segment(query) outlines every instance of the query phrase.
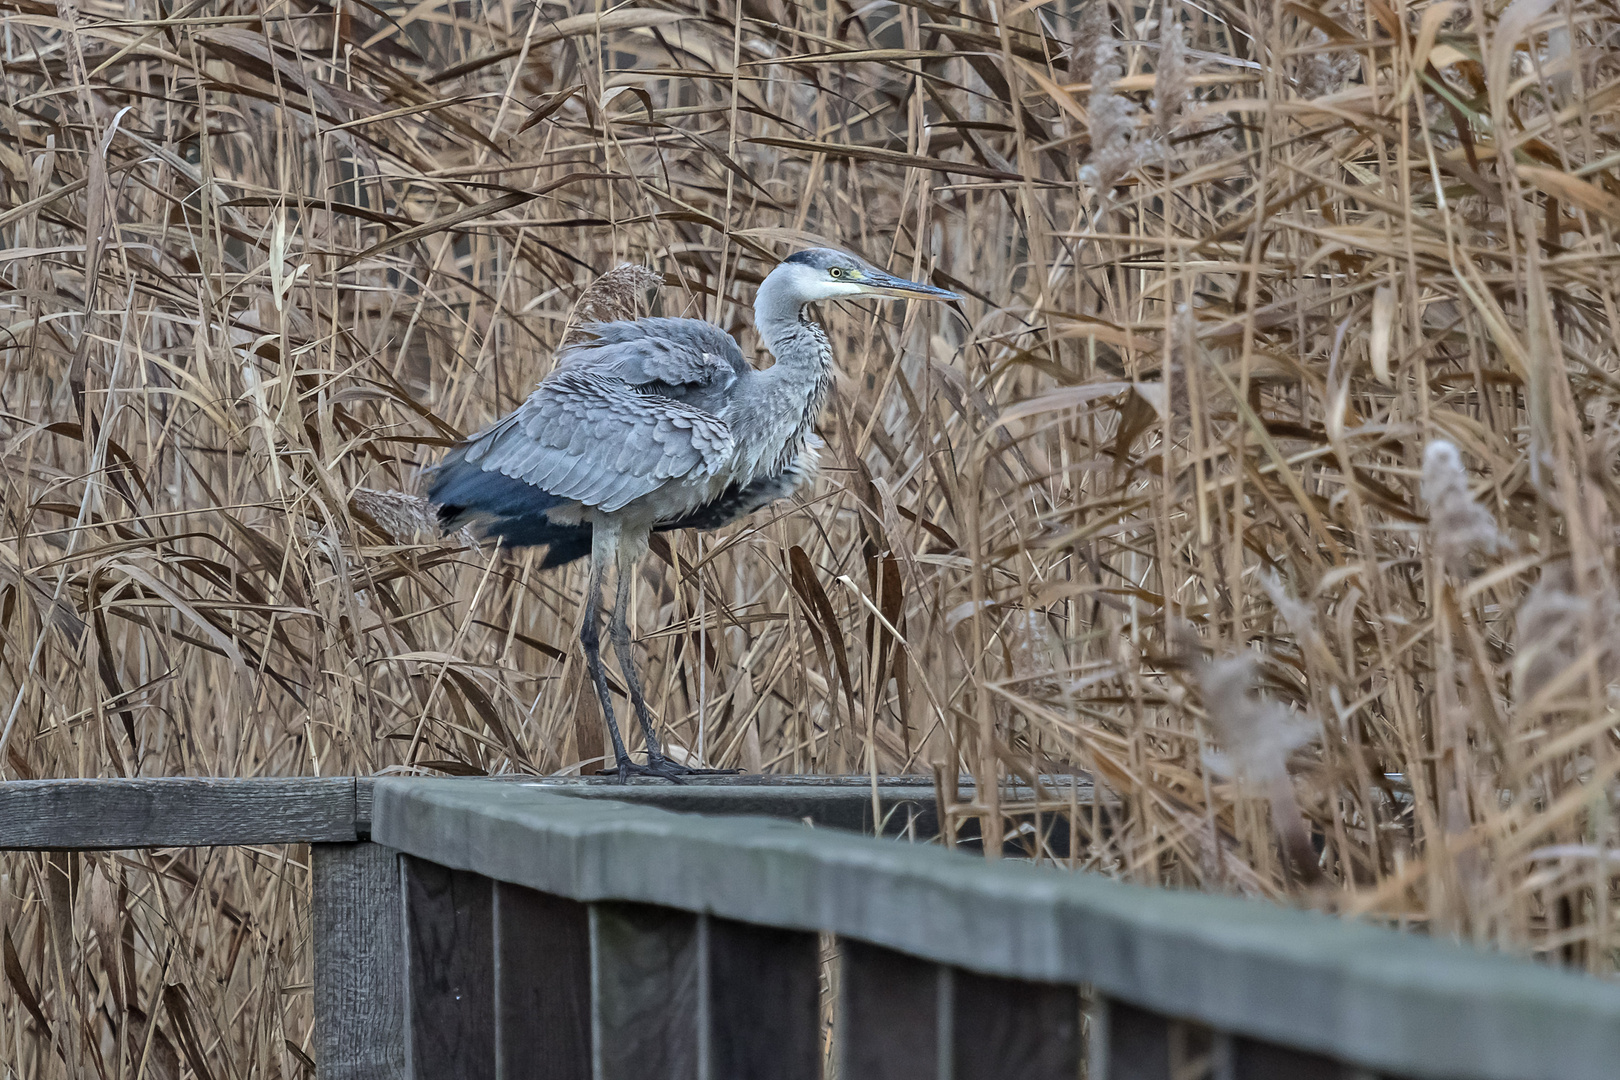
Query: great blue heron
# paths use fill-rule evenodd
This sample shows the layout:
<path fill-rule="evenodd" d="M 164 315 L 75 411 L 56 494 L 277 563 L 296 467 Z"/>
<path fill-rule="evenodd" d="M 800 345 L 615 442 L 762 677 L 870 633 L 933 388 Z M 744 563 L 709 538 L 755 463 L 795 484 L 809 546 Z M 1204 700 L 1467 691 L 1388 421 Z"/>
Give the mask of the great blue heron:
<path fill-rule="evenodd" d="M 812 431 L 834 381 L 832 347 L 825 333 L 807 312 L 814 302 L 868 296 L 954 301 L 955 293 L 890 275 L 847 253 L 813 248 L 791 255 L 769 273 L 757 292 L 754 322 L 776 364 L 762 371 L 751 367 L 733 338 L 706 322 L 680 318 L 651 318 L 588 325 L 589 339 L 563 348 L 556 367 L 518 409 L 453 450 L 433 472 L 427 493 L 447 530 L 469 525 L 511 547 L 546 545 L 541 567 L 557 567 L 589 554 L 591 561 L 580 638 L 611 737 L 619 779 L 645 774 L 674 780 L 697 771 L 664 757 L 631 652 L 628 612 L 630 579 L 653 531 L 719 528 L 789 494 L 816 474 L 819 441 Z M 612 563 L 618 576 L 610 637 L 646 742 L 647 765 L 632 762 L 617 725 L 600 652 L 599 624 L 604 574 Z"/>

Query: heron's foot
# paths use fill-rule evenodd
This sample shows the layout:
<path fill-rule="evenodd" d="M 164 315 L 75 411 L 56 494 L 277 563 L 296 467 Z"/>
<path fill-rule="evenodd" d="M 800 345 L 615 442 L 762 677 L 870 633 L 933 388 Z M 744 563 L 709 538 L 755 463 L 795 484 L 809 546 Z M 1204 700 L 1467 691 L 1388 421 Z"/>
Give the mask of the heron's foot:
<path fill-rule="evenodd" d="M 650 756 L 646 764 L 637 763 L 628 757 L 619 759 L 615 768 L 602 770 L 603 775 L 616 775 L 620 783 L 625 783 L 632 777 L 653 777 L 679 784 L 691 777 L 702 776 L 737 775 L 742 770 L 734 769 L 711 769 L 695 768 L 680 764 L 660 755 Z"/>

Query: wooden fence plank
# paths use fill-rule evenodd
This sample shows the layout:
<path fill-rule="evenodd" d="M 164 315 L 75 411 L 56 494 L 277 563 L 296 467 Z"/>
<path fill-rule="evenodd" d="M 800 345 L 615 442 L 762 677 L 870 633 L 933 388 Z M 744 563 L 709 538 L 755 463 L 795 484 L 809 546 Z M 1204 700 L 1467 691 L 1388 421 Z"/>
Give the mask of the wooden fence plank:
<path fill-rule="evenodd" d="M 313 987 L 316 1062 L 318 1080 L 403 1080 L 406 1074 L 404 970 L 401 883 L 398 852 L 380 845 L 358 842 L 341 844 L 316 844 L 311 848 L 312 872 Z"/>
<path fill-rule="evenodd" d="M 593 1043 L 596 1056 L 595 1080 L 700 1080 L 701 966 L 700 917 L 664 908 L 624 904 L 596 904 L 591 910 L 593 980 Z"/>
<path fill-rule="evenodd" d="M 150 847 L 352 842 L 356 840 L 354 777 L 261 779 L 199 778 L 136 778 L 113 780 L 8 781 L 0 784 L 0 849 L 63 849 L 96 850 Z"/>
<path fill-rule="evenodd" d="M 1184 890 L 1150 889 L 1081 873 L 958 856 L 928 845 L 900 844 L 779 821 L 674 814 L 643 806 L 562 796 L 535 786 L 467 780 L 378 780 L 372 834 L 381 842 L 508 881 L 586 901 L 641 902 L 757 924 L 826 931 L 960 969 L 1040 982 L 1086 984 L 1099 994 L 1247 1037 L 1335 1057 L 1380 1074 L 1457 1076 L 1480 1080 L 1613 1080 L 1620 1055 L 1620 984 L 1328 916 Z"/>
<path fill-rule="evenodd" d="M 497 1073 L 501 1080 L 591 1080 L 590 1003 L 590 940 L 589 913 L 586 905 L 515 886 L 497 883 L 494 892 L 494 931 Z"/>
<path fill-rule="evenodd" d="M 492 915 L 491 880 L 472 873 L 450 869 L 408 856 L 404 863 L 407 1009 L 410 1074 L 418 1080 L 495 1080 Z"/>
<path fill-rule="evenodd" d="M 820 987 L 819 936 L 710 918 L 707 925 L 710 1070 L 706 1080 L 818 1080 L 821 1074 Z"/>
<path fill-rule="evenodd" d="M 535 787 L 576 798 L 611 800 L 687 813 L 763 816 L 870 834 L 877 833 L 874 820 L 882 825 L 881 834 L 925 842 L 938 838 L 939 819 L 931 780 L 903 777 L 879 778 L 878 791 L 881 816 L 874 818 L 870 777 L 722 777 L 700 779 L 688 785 L 613 785 L 579 782 L 577 778 L 536 778 Z M 1046 800 L 1067 804 L 1072 786 L 1076 806 L 1089 807 L 1096 796 L 1089 778 L 1042 777 Z M 1054 813 L 1042 822 L 1046 853 L 1067 856 L 1070 840 L 1067 819 Z M 958 832 L 957 845 L 968 851 L 981 848 L 976 825 L 972 820 Z M 1037 792 L 1020 785 L 1003 793 L 1005 801 L 1031 802 Z M 1026 855 L 1027 838 L 1016 834 L 1006 843 L 1005 851 L 1012 856 Z M 963 781 L 963 799 L 972 800 L 973 784 Z"/>
<path fill-rule="evenodd" d="M 341 842 L 367 839 L 370 831 L 375 777 L 206 778 L 167 777 L 12 781 L 0 784 L 0 850 L 100 849 L 251 844 Z M 711 777 L 676 788 L 661 782 L 620 786 L 603 777 L 482 777 L 481 782 L 506 786 L 534 786 L 580 798 L 608 799 L 708 814 L 755 814 L 865 832 L 874 831 L 869 777 Z M 932 781 L 913 777 L 885 777 L 878 784 L 885 834 L 930 839 L 938 833 Z M 1072 782 L 1079 805 L 1089 805 L 1094 795 L 1089 780 L 1060 777 L 1042 780 L 1063 801 Z M 1027 802 L 1036 793 L 1022 787 L 1005 794 L 1008 799 Z"/>
<path fill-rule="evenodd" d="M 777 786 L 695 783 L 676 786 L 670 784 L 613 786 L 589 784 L 545 785 L 546 789 L 575 798 L 624 802 L 681 812 L 720 815 L 752 815 L 813 823 L 818 827 L 837 828 L 866 833 L 875 832 L 870 785 L 842 783 L 822 786 L 786 785 Z M 939 831 L 932 786 L 913 784 L 879 785 L 885 835 L 911 834 L 923 842 L 935 838 Z"/>
<path fill-rule="evenodd" d="M 954 973 L 953 1080 L 996 1080 L 1003 1077 L 1017 1077 L 1021 1080 L 1076 1080 L 1081 1060 L 1080 999 L 1078 987 L 1018 981 L 958 971 Z"/>
<path fill-rule="evenodd" d="M 937 965 L 856 941 L 842 940 L 839 970 L 840 998 L 833 1031 L 839 1047 L 840 1077 L 891 1080 L 942 1080 L 949 1076 L 948 1062 L 942 1061 L 942 1042 L 947 1053 L 950 1043 L 941 1033 L 949 1030 L 941 1019 L 942 998 L 948 1011 L 949 973 Z"/>

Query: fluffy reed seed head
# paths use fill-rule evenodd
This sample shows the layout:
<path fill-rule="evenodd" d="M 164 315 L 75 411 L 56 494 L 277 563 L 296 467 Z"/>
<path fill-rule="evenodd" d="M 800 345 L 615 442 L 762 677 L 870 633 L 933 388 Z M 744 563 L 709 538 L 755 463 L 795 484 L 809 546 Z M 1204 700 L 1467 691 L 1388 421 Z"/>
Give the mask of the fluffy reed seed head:
<path fill-rule="evenodd" d="M 1109 5 L 1103 0 L 1089 0 L 1082 10 L 1076 29 L 1076 35 L 1070 50 L 1070 73 L 1079 82 L 1091 82 L 1095 70 L 1097 50 L 1100 43 L 1111 37 Z"/>
<path fill-rule="evenodd" d="M 1514 614 L 1516 647 L 1512 666 L 1514 698 L 1522 709 L 1575 664 L 1590 653 L 1598 681 L 1608 687 L 1620 676 L 1620 600 L 1611 589 L 1581 590 L 1568 560 L 1546 566 L 1539 579 L 1520 602 Z M 1579 693 L 1581 686 L 1572 686 L 1570 691 Z M 1588 632 L 1596 629 L 1596 641 Z M 1557 692 L 1554 697 L 1568 696 Z"/>
<path fill-rule="evenodd" d="M 1256 693 L 1258 670 L 1254 655 L 1246 650 L 1202 662 L 1195 675 L 1210 725 L 1224 752 L 1211 756 L 1210 765 L 1216 772 L 1264 784 L 1287 775 L 1287 755 L 1309 740 L 1309 730 L 1287 708 Z"/>
<path fill-rule="evenodd" d="M 1282 705 L 1255 692 L 1258 681 L 1257 665 L 1253 653 L 1243 650 L 1228 656 L 1206 660 L 1197 670 L 1196 677 L 1209 723 L 1226 752 L 1207 755 L 1206 764 L 1212 771 L 1229 775 L 1269 802 L 1272 820 L 1290 876 L 1307 883 L 1319 880 L 1321 871 L 1310 837 L 1310 827 L 1301 810 L 1288 767 L 1288 755 L 1311 739 L 1311 728 Z"/>
<path fill-rule="evenodd" d="M 1268 569 L 1260 575 L 1261 584 L 1273 606 L 1291 633 L 1302 642 L 1317 633 L 1315 610 L 1308 604 L 1290 594 L 1285 585 L 1275 572 Z"/>
<path fill-rule="evenodd" d="M 1446 440 L 1433 440 L 1425 449 L 1420 494 L 1430 510 L 1429 533 L 1437 555 L 1450 573 L 1465 577 L 1473 573 L 1479 558 L 1493 556 L 1511 546 L 1499 532 L 1495 519 L 1488 510 L 1473 499 L 1467 475 L 1456 446 Z"/>
<path fill-rule="evenodd" d="M 1105 195 L 1137 164 L 1138 150 L 1135 139 L 1137 110 L 1134 103 L 1114 91 L 1113 86 L 1123 75 L 1116 58 L 1116 44 L 1110 36 L 1099 42 L 1095 51 L 1091 93 L 1088 104 L 1091 149 L 1088 161 L 1077 173 L 1086 186 Z"/>
<path fill-rule="evenodd" d="M 647 293 L 664 285 L 663 275 L 643 265 L 626 263 L 600 276 L 583 293 L 576 304 L 562 343 L 564 347 L 577 343 L 587 335 L 583 328 L 589 324 L 639 318 L 645 308 Z"/>
<path fill-rule="evenodd" d="M 356 488 L 351 495 L 351 502 L 354 508 L 369 516 L 395 544 L 408 544 L 439 537 L 442 533 L 436 514 L 425 497 L 401 491 L 381 490 L 362 486 Z"/>
<path fill-rule="evenodd" d="M 1154 120 L 1156 133 L 1160 139 L 1167 139 L 1177 126 L 1191 94 L 1192 65 L 1188 52 L 1184 26 L 1179 17 L 1179 4 L 1166 4 L 1161 20 L 1159 56 L 1155 73 L 1154 104 Z"/>

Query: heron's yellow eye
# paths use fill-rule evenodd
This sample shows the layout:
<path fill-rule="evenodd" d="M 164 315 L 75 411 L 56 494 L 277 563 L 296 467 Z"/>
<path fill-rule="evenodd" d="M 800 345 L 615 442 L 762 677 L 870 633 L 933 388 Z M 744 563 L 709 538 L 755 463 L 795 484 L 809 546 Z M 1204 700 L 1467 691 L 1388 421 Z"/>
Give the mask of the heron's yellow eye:
<path fill-rule="evenodd" d="M 830 276 L 834 278 L 839 278 L 843 276 L 843 270 L 838 267 L 831 267 L 829 271 Z"/>

